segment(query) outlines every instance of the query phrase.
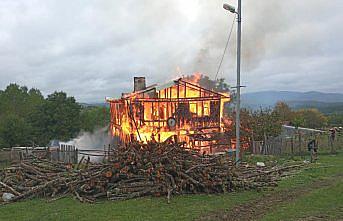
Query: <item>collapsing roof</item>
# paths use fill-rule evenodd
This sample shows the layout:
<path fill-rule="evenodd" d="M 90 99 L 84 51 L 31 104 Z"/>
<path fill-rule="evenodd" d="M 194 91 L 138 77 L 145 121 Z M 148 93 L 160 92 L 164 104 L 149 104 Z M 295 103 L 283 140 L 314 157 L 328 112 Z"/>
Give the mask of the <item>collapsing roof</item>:
<path fill-rule="evenodd" d="M 136 79 L 142 79 L 143 77 L 135 77 L 134 84 L 134 91 L 130 93 L 122 93 L 122 94 L 121 98 L 125 98 L 124 99 L 137 96 L 141 97 L 138 95 L 143 95 L 151 94 L 151 92 L 155 92 L 160 91 L 179 85 L 183 85 L 187 87 L 191 87 L 200 91 L 202 90 L 203 91 L 207 93 L 211 96 L 217 96 L 225 98 L 230 99 L 230 98 L 229 94 L 222 93 L 207 89 L 197 84 L 198 83 L 188 81 L 181 78 L 162 84 L 154 84 L 146 87 L 145 84 L 145 77 L 143 81 L 139 81 Z M 117 100 L 118 99 L 112 98 L 107 98 L 105 99 L 109 102 Z M 199 97 L 201 97 L 200 94 Z"/>
<path fill-rule="evenodd" d="M 144 77 L 135 77 L 134 82 L 134 91 L 131 93 L 123 93 L 120 99 L 106 99 L 110 103 L 111 111 L 111 128 L 113 136 L 119 136 L 124 143 L 136 141 L 145 142 L 153 141 L 160 142 L 172 141 L 179 142 L 185 142 L 189 148 L 196 149 L 205 152 L 213 152 L 214 148 L 223 147 L 215 138 L 217 134 L 223 131 L 222 119 L 224 103 L 230 100 L 230 96 L 227 94 L 219 93 L 202 87 L 196 82 L 180 78 L 162 85 L 153 85 L 146 87 Z"/>

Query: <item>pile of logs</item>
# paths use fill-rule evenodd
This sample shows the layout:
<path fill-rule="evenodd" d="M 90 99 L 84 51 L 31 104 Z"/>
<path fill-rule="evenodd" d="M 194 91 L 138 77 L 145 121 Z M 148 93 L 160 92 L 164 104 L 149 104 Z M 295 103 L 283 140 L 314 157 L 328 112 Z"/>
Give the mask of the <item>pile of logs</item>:
<path fill-rule="evenodd" d="M 5 169 L 0 172 L 0 197 L 5 194 L 12 196 L 6 201 L 11 202 L 40 196 L 46 197 L 50 202 L 72 194 L 82 202 L 94 202 L 98 199 L 104 198 L 110 200 L 122 200 L 145 196 L 167 196 L 169 202 L 171 195 L 198 193 L 223 193 L 243 189 L 254 189 L 275 186 L 284 172 L 293 170 L 301 165 L 282 167 L 257 167 L 242 163 L 237 167 L 230 161 L 226 155 L 204 155 L 186 149 L 180 144 L 161 144 L 157 143 L 143 144 L 136 143 L 114 149 L 108 163 L 91 163 L 88 159 L 82 158 L 78 164 L 70 165 L 36 158 L 24 160 Z"/>

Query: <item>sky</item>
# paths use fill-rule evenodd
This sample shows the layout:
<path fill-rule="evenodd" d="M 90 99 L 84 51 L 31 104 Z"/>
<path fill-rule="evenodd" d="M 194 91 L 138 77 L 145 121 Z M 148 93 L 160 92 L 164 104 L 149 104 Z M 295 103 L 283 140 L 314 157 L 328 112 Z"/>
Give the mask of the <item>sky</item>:
<path fill-rule="evenodd" d="M 214 78 L 235 16 L 223 9 L 221 4 L 228 3 L 237 7 L 237 0 L 168 0 L 124 0 L 0 0 L 0 90 L 5 88 L 10 82 L 40 89 L 44 95 L 63 90 L 81 102 L 103 102 L 105 97 L 118 97 L 123 92 L 133 91 L 133 76 L 145 76 L 148 84 L 163 83 L 184 75 L 200 72 Z M 343 92 L 343 77 L 342 73 L 343 59 L 343 0 L 337 0 L 257 0 L 242 0 L 242 69 L 241 78 L 244 92 L 273 90 Z M 236 23 L 218 76 L 234 87 L 236 79 Z"/>

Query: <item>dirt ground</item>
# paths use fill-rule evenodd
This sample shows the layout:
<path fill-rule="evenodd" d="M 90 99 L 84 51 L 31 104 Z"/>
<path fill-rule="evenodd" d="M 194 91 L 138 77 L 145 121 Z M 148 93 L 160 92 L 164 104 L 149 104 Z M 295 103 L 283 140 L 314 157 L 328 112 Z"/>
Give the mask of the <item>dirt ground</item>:
<path fill-rule="evenodd" d="M 261 198 L 244 204 L 239 205 L 235 207 L 229 211 L 216 211 L 207 215 L 201 217 L 197 221 L 212 221 L 216 220 L 221 221 L 231 221 L 254 220 L 259 220 L 265 215 L 270 212 L 279 205 L 283 203 L 291 202 L 302 196 L 306 195 L 315 189 L 328 187 L 332 185 L 340 179 L 333 179 L 320 180 L 316 181 L 310 185 L 304 186 L 289 190 L 289 189 L 281 191 L 275 192 L 269 192 Z M 327 218 L 324 214 L 319 216 L 312 216 L 304 218 L 298 219 L 309 221 L 327 220 Z M 338 176 L 343 178 L 343 173 Z"/>

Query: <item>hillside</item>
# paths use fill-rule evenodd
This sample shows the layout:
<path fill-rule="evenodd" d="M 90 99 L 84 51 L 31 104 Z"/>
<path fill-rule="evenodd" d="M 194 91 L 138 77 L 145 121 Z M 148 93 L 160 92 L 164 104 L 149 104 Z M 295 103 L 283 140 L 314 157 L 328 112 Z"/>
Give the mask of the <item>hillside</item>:
<path fill-rule="evenodd" d="M 313 91 L 309 92 L 278 91 L 263 91 L 259 92 L 248 93 L 242 94 L 242 106 L 246 108 L 255 109 L 262 107 L 273 107 L 278 101 L 282 101 L 288 103 L 291 107 L 295 109 L 306 108 L 316 108 L 323 112 L 328 114 L 335 112 L 343 112 L 343 94 L 337 93 L 326 93 Z"/>

